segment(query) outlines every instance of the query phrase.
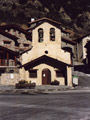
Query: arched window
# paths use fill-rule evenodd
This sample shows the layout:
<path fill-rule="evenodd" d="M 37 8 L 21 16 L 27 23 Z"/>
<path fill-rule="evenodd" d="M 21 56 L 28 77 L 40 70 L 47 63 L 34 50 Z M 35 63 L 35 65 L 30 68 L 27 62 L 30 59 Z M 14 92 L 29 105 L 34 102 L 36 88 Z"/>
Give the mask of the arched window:
<path fill-rule="evenodd" d="M 38 41 L 41 42 L 43 41 L 43 30 L 44 29 L 40 28 L 38 30 Z"/>
<path fill-rule="evenodd" d="M 51 41 L 55 41 L 55 29 L 54 28 L 50 28 L 50 39 Z"/>

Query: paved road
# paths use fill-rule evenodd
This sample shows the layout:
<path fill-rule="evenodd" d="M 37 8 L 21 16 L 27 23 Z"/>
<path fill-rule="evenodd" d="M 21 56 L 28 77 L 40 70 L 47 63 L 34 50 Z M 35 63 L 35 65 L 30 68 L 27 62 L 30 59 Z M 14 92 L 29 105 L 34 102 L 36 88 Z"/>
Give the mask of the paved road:
<path fill-rule="evenodd" d="M 90 93 L 61 93 L 59 94 L 41 95 L 5 95 L 0 95 L 0 120 L 90 120 Z"/>

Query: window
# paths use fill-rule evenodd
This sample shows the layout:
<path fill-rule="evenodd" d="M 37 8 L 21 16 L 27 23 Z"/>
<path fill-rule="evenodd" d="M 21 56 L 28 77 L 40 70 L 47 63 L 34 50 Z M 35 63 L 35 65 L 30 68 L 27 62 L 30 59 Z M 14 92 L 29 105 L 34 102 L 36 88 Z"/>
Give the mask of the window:
<path fill-rule="evenodd" d="M 48 54 L 48 51 L 45 51 L 45 54 Z"/>
<path fill-rule="evenodd" d="M 30 70 L 29 73 L 29 77 L 32 78 L 37 78 L 37 70 Z"/>
<path fill-rule="evenodd" d="M 10 70 L 10 73 L 14 73 L 14 70 Z"/>
<path fill-rule="evenodd" d="M 62 71 L 57 70 L 56 73 L 56 77 L 64 77 L 63 73 L 62 72 Z"/>
<path fill-rule="evenodd" d="M 50 28 L 50 39 L 51 41 L 55 41 L 55 29 L 54 28 Z"/>
<path fill-rule="evenodd" d="M 8 41 L 4 41 L 4 44 L 10 44 L 12 42 Z"/>
<path fill-rule="evenodd" d="M 24 47 L 29 47 L 29 44 L 24 44 Z"/>
<path fill-rule="evenodd" d="M 38 39 L 39 37 L 38 41 L 41 42 L 43 41 L 43 29 L 41 28 L 39 29 L 38 30 Z"/>
<path fill-rule="evenodd" d="M 27 43 L 23 44 L 24 48 L 27 49 L 29 48 L 29 44 L 25 44 Z"/>
<path fill-rule="evenodd" d="M 4 41 L 4 45 L 6 46 L 10 46 L 11 45 L 11 41 Z"/>
<path fill-rule="evenodd" d="M 9 66 L 15 66 L 15 61 L 11 59 L 9 59 Z"/>

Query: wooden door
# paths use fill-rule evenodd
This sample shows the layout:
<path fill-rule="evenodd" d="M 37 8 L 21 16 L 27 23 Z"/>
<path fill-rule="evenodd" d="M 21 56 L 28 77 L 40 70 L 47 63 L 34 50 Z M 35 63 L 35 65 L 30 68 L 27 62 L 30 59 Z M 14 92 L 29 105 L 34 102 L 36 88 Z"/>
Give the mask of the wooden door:
<path fill-rule="evenodd" d="M 43 85 L 47 85 L 51 83 L 51 73 L 49 69 L 44 69 L 42 72 L 42 83 Z"/>

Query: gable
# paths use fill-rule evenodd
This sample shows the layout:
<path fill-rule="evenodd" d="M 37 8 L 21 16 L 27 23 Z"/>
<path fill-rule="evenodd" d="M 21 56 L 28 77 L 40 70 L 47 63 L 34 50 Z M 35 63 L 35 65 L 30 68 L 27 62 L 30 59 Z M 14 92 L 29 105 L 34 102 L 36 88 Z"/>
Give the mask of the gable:
<path fill-rule="evenodd" d="M 41 22 L 36 24 L 35 22 L 34 25 L 34 26 L 30 28 L 27 29 L 27 31 L 31 30 L 30 31 L 35 29 L 36 28 L 41 26 L 45 23 L 47 23 L 47 24 L 52 26 L 53 27 L 58 28 L 60 30 L 61 29 L 59 25 L 58 26 L 54 24 L 49 21 L 43 21 Z"/>
<path fill-rule="evenodd" d="M 61 23 L 48 18 L 44 18 L 46 17 L 39 19 L 32 22 L 29 22 L 28 24 L 29 26 L 35 23 L 38 24 L 39 23 L 48 22 L 55 25 L 56 26 L 57 24 L 57 26 L 61 25 Z"/>
<path fill-rule="evenodd" d="M 61 40 L 72 45 L 75 45 L 77 43 L 73 41 L 72 39 L 69 38 L 69 36 L 68 35 L 72 33 L 70 31 L 69 32 L 60 26 L 60 23 L 58 23 L 54 21 L 46 18 L 44 18 L 39 20 L 37 20 L 30 23 L 30 24 L 32 27 L 31 27 L 27 31 L 31 33 L 32 32 L 39 29 L 40 28 L 44 29 L 44 30 L 47 30 L 51 28 L 54 28 L 55 29 L 55 32 L 57 30 L 57 31 L 60 31 L 57 34 L 60 34 L 61 31 L 61 34 L 59 39 L 61 38 Z M 64 36 L 64 35 L 62 36 L 62 33 L 64 34 L 65 33 L 65 35 L 67 35 L 67 36 Z M 49 33 L 48 32 L 51 32 L 49 31 L 47 32 L 47 36 Z M 53 21 L 53 22 L 52 21 Z M 45 31 L 44 31 L 45 32 Z M 35 34 L 36 35 L 36 34 Z M 38 37 L 38 36 L 37 36 Z M 70 39 L 70 40 L 69 39 Z"/>
<path fill-rule="evenodd" d="M 37 27 L 45 22 L 46 22 L 54 26 L 56 26 L 59 30 L 60 28 L 62 32 L 66 34 L 68 33 L 69 34 L 73 34 L 73 31 L 72 31 L 68 29 L 65 29 L 62 25 L 61 27 L 61 23 L 48 18 L 43 17 L 45 18 L 38 19 L 32 22 L 30 22 L 28 23 L 29 27 L 27 30 L 27 31 L 31 31 L 35 29 Z"/>
<path fill-rule="evenodd" d="M 31 61 L 19 67 L 25 67 L 26 71 L 27 70 L 36 66 L 44 63 L 51 66 L 55 68 L 60 68 L 65 69 L 67 65 L 68 66 L 72 66 L 69 64 L 67 64 L 61 61 L 55 59 L 51 57 L 44 55 Z"/>
<path fill-rule="evenodd" d="M 39 25 L 34 29 L 45 28 L 45 30 L 52 28 L 56 29 L 60 31 L 60 29 L 50 23 L 46 22 L 43 22 L 43 23 Z"/>

